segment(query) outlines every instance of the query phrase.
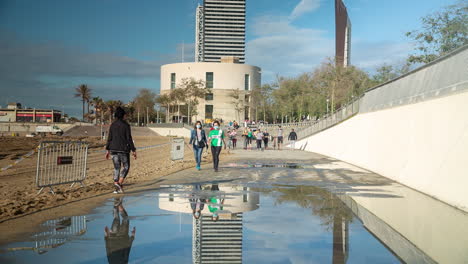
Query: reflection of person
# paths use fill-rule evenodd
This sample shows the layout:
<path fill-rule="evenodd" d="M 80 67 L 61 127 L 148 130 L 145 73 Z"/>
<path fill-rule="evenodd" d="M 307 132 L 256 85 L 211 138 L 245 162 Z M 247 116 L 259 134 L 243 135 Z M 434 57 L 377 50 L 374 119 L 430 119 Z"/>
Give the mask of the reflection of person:
<path fill-rule="evenodd" d="M 132 151 L 135 159 L 137 158 L 136 150 L 131 134 L 131 127 L 124 119 L 126 114 L 123 108 L 117 107 L 114 114 L 116 119 L 110 127 L 106 148 L 106 159 L 109 159 L 110 155 L 112 155 L 112 159 L 114 166 L 114 186 L 117 190 L 113 193 L 123 193 L 123 182 L 129 171 L 130 167 L 130 151 Z M 123 167 L 121 171 L 121 166 Z"/>
<path fill-rule="evenodd" d="M 202 125 L 200 121 L 197 121 L 194 128 L 191 132 L 191 136 L 189 144 L 192 144 L 196 162 L 196 169 L 199 170 L 201 169 L 201 164 L 203 148 L 208 147 L 205 131 L 202 129 Z"/>
<path fill-rule="evenodd" d="M 225 150 L 226 149 L 226 145 L 224 140 L 225 136 L 223 130 L 220 129 L 220 122 L 218 121 L 214 121 L 213 124 L 214 130 L 210 131 L 209 136 L 210 145 L 213 158 L 214 171 L 218 173 L 219 160 L 219 158 L 223 145 Z"/>
<path fill-rule="evenodd" d="M 130 252 L 135 235 L 136 231 L 135 226 L 133 229 L 129 237 L 129 222 L 128 215 L 124 208 L 122 204 L 122 198 L 120 197 L 114 200 L 113 216 L 113 220 L 111 228 L 105 227 L 105 238 L 107 257 L 109 263 L 128 263 Z M 120 214 L 122 217 L 122 221 L 120 221 Z"/>
<path fill-rule="evenodd" d="M 193 216 L 195 219 L 199 219 L 204 208 L 205 202 L 206 204 L 206 199 L 203 198 L 199 196 L 200 195 L 195 192 L 201 190 L 201 186 L 199 185 L 195 185 L 194 192 L 191 197 L 190 199 L 189 197 L 190 204 L 192 211 Z"/>
<path fill-rule="evenodd" d="M 210 202 L 208 206 L 209 210 L 212 214 L 212 219 L 213 221 L 217 221 L 219 218 L 218 211 L 223 210 L 224 199 L 221 198 L 218 193 L 215 192 L 219 191 L 219 187 L 217 184 L 213 184 L 211 188 L 212 193 L 209 199 L 209 203 Z"/>

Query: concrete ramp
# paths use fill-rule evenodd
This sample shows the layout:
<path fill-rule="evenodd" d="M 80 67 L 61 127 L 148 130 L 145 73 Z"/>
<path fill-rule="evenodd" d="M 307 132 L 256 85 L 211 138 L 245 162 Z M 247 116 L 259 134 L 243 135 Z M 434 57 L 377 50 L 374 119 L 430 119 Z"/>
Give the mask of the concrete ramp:
<path fill-rule="evenodd" d="M 468 212 L 468 196 L 466 190 L 468 183 L 468 63 L 468 46 L 453 54 L 413 72 L 410 74 L 367 92 L 361 100 L 359 114 L 339 124 L 299 141 L 296 147 L 336 158 L 359 166 L 394 180 Z M 426 78 L 433 80 L 428 91 Z M 406 98 L 396 92 L 405 90 Z M 386 97 L 390 103 L 384 102 Z"/>

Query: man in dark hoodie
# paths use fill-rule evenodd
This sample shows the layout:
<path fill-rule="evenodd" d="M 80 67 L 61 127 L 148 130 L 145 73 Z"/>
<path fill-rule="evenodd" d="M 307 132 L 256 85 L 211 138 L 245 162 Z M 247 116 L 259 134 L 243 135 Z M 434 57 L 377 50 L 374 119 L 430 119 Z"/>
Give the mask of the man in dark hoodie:
<path fill-rule="evenodd" d="M 106 148 L 106 159 L 112 156 L 114 167 L 114 185 L 116 189 L 113 193 L 123 193 L 123 182 L 129 171 L 130 167 L 130 152 L 131 150 L 135 159 L 137 158 L 136 150 L 131 134 L 131 127 L 124 119 L 126 113 L 123 108 L 117 107 L 114 115 L 116 119 L 110 127 L 108 137 Z"/>

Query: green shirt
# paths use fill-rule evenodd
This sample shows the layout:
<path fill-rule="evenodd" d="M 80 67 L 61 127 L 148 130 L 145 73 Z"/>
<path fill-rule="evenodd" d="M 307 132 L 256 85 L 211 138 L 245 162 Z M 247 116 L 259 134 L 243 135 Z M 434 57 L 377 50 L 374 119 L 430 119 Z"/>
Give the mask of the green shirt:
<path fill-rule="evenodd" d="M 209 210 L 211 213 L 215 213 L 219 210 L 223 210 L 222 201 L 222 200 L 215 197 L 211 197 L 209 200 L 211 204 L 208 205 Z"/>
<path fill-rule="evenodd" d="M 224 134 L 223 130 L 218 130 L 214 129 L 216 130 L 211 130 L 209 134 L 209 139 L 211 139 L 211 146 L 222 146 L 222 139 L 224 139 Z"/>

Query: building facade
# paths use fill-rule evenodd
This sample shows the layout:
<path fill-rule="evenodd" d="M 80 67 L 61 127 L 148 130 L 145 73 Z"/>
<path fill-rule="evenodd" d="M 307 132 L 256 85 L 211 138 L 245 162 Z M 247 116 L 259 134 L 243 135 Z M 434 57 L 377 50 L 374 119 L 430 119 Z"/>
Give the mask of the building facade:
<path fill-rule="evenodd" d="M 51 122 L 60 122 L 61 116 L 62 115 L 61 111 L 50 109 L 30 109 L 32 108 L 25 109 L 21 108 L 21 104 L 17 103 L 10 103 L 7 108 L 1 109 L 0 107 L 0 122 L 36 122 L 40 123 Z"/>
<path fill-rule="evenodd" d="M 347 67 L 351 62 L 351 22 L 348 15 L 346 7 L 342 1 L 343 0 L 335 0 L 335 34 L 336 32 L 335 40 L 335 44 L 336 50 L 335 54 L 336 64 L 340 66 Z"/>
<path fill-rule="evenodd" d="M 240 63 L 245 63 L 245 31 L 246 9 L 246 0 L 204 0 L 203 6 L 198 6 L 196 13 L 196 31 L 195 62 L 220 62 L 222 56 L 233 56 L 238 57 Z"/>
<path fill-rule="evenodd" d="M 178 87 L 182 80 L 186 78 L 193 78 L 196 80 L 202 80 L 211 91 L 206 97 L 200 100 L 197 109 L 196 114 L 192 116 L 192 120 L 200 120 L 204 122 L 210 122 L 214 119 L 233 120 L 239 121 L 250 118 L 249 111 L 250 92 L 253 88 L 261 85 L 261 70 L 259 67 L 237 63 L 233 60 L 228 60 L 223 57 L 223 63 L 202 62 L 196 63 L 179 63 L 163 65 L 161 68 L 161 85 L 160 94 L 166 94 Z M 237 94 L 237 100 L 232 94 Z"/>

